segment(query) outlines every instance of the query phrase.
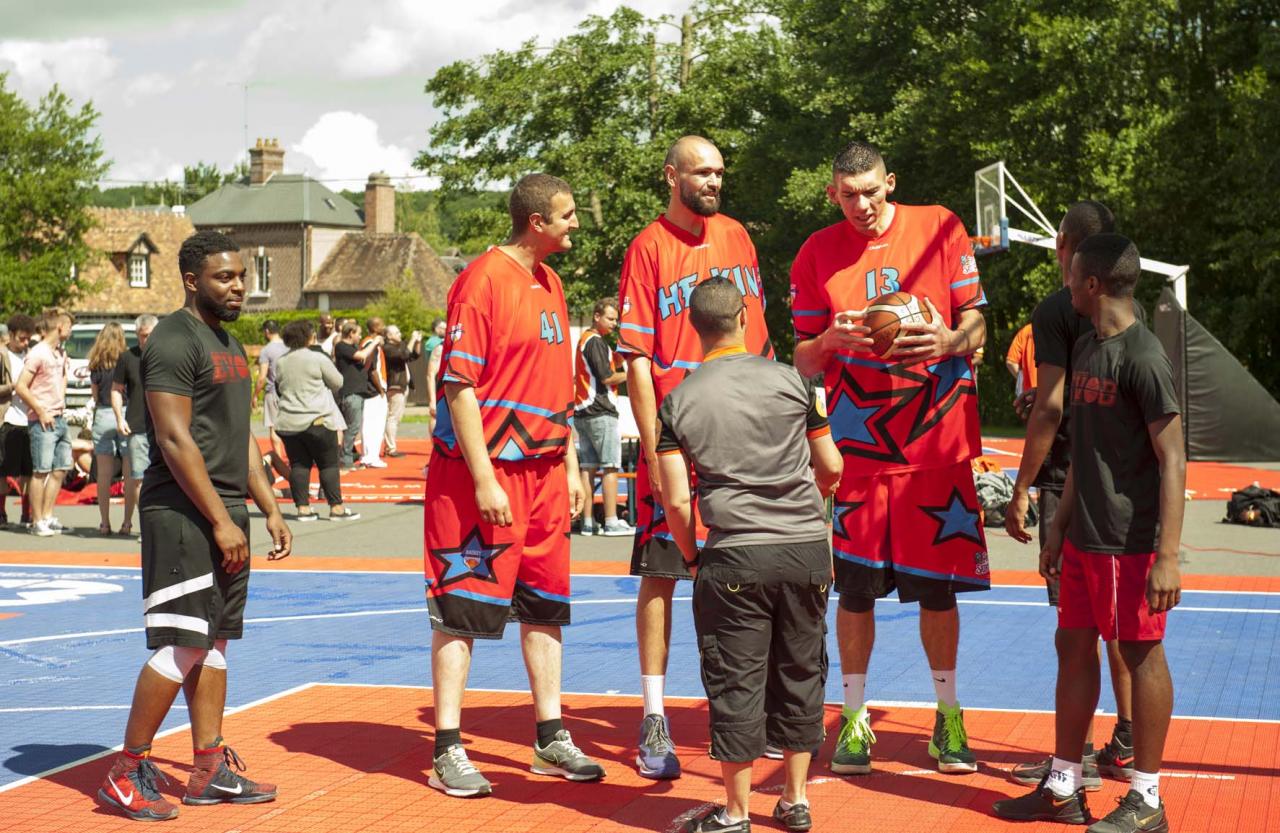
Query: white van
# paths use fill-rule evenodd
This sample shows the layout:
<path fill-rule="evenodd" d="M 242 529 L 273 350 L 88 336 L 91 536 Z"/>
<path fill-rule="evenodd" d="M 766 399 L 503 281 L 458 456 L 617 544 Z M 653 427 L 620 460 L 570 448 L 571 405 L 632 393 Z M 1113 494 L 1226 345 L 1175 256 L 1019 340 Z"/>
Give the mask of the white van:
<path fill-rule="evenodd" d="M 73 325 L 70 336 L 64 345 L 69 361 L 66 405 L 68 410 L 79 409 L 89 403 L 91 395 L 90 371 L 88 365 L 88 354 L 105 323 L 78 323 Z M 121 323 L 127 346 L 132 347 L 137 345 L 136 329 L 134 323 Z"/>

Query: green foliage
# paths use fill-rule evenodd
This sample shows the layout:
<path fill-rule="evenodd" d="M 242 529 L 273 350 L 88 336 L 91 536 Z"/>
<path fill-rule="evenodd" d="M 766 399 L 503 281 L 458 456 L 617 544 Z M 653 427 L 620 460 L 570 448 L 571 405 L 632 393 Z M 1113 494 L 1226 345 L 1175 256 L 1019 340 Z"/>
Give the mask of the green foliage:
<path fill-rule="evenodd" d="M 77 107 L 56 85 L 33 107 L 7 87 L 7 76 L 0 73 L 0 310 L 33 312 L 71 300 L 79 289 L 71 280 L 72 266 L 86 264 L 92 255 L 82 238 L 93 222 L 88 210 L 94 183 L 105 173 L 100 140 L 91 132 L 98 113 L 87 103 Z"/>
<path fill-rule="evenodd" d="M 699 1 L 682 21 L 647 19 L 625 7 L 608 17 L 587 17 L 572 34 L 544 47 L 533 43 L 442 68 L 426 85 L 442 115 L 417 163 L 441 178 L 445 194 L 464 193 L 543 169 L 573 184 L 583 225 L 572 251 L 554 260 L 574 305 L 615 289 L 622 255 L 630 239 L 662 209 L 666 196 L 658 175 L 665 148 L 683 132 L 702 133 L 718 143 L 726 158 L 725 211 L 748 225 L 759 251 L 768 296 L 770 326 L 782 356 L 790 353 L 785 279 L 796 251 L 810 233 L 841 218 L 823 194 L 832 155 L 853 137 L 877 142 L 898 177 L 896 200 L 947 205 L 973 227 L 973 171 L 1002 158 L 1052 221 L 1079 198 L 1102 199 L 1147 257 L 1190 265 L 1189 308 L 1275 396 L 1280 386 L 1280 158 L 1271 143 L 1280 132 L 1280 14 L 1274 1 L 1094 0 L 1065 5 L 1047 0 L 762 0 L 754 4 Z M 981 263 L 989 301 L 987 362 L 980 378 L 983 419 L 1010 423 L 1011 382 L 1002 368 L 1003 350 L 1039 300 L 1058 283 L 1056 264 L 1044 250 L 1022 247 Z M 496 213 L 469 216 L 468 229 L 506 236 Z M 1159 278 L 1147 275 L 1139 291 L 1148 308 L 1160 289 Z"/>
<path fill-rule="evenodd" d="M 367 308 L 368 315 L 357 319 L 363 321 L 370 316 L 381 317 L 386 323 L 397 325 L 401 330 L 406 342 L 411 331 L 416 329 L 428 334 L 432 320 L 443 316 L 443 312 L 428 307 L 423 300 L 419 284 L 414 279 L 412 269 L 407 269 L 394 282 L 386 287 L 383 295 L 378 301 Z"/>

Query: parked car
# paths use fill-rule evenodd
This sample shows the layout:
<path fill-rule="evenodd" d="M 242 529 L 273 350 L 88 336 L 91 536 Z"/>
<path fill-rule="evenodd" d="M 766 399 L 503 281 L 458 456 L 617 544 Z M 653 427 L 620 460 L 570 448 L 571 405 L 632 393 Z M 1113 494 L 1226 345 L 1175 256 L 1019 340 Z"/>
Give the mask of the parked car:
<path fill-rule="evenodd" d="M 64 346 L 69 360 L 69 371 L 67 391 L 67 408 L 71 410 L 81 408 L 89 403 L 91 395 L 90 371 L 88 365 L 88 355 L 104 323 L 81 323 L 73 325 L 70 336 Z M 134 323 L 121 323 L 128 347 L 133 347 L 137 345 L 136 329 Z"/>

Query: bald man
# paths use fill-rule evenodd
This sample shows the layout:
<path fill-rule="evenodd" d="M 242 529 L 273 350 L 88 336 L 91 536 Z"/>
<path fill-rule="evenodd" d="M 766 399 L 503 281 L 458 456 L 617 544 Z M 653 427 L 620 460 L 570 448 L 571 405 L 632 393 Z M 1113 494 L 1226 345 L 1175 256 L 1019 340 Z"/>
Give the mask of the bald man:
<path fill-rule="evenodd" d="M 667 525 L 658 476 L 658 409 L 665 398 L 703 359 L 702 345 L 688 318 L 689 301 L 696 285 L 717 276 L 731 281 L 742 295 L 747 313 L 746 348 L 755 355 L 774 357 L 764 317 L 764 299 L 757 254 L 748 234 L 740 223 L 719 213 L 725 167 L 717 146 L 699 136 L 684 136 L 669 149 L 662 172 L 670 190 L 668 209 L 634 238 L 625 255 L 619 291 L 621 302 L 618 351 L 627 358 L 628 393 L 640 436 L 642 453 L 637 468 L 637 521 L 630 573 L 641 577 L 636 619 L 644 708 L 636 763 L 641 776 L 657 779 L 679 778 L 680 768 L 664 713 L 663 692 L 669 649 L 672 598 L 676 581 L 693 577 Z M 697 547 L 706 541 L 706 529 L 697 518 L 695 505 Z"/>

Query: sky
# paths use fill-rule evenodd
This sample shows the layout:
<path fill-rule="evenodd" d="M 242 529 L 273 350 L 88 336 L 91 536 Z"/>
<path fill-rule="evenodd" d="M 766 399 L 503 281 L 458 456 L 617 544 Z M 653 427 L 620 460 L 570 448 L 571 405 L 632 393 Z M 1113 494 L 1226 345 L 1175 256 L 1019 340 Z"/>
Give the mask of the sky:
<path fill-rule="evenodd" d="M 623 3 L 613 0 L 169 0 L 0 0 L 0 73 L 8 73 L 7 86 L 34 102 L 56 83 L 78 103 L 90 101 L 100 114 L 97 124 L 110 167 L 104 187 L 181 176 L 182 166 L 204 161 L 229 170 L 259 137 L 276 138 L 286 151 L 285 171 L 310 174 L 335 189 L 361 188 L 372 171 L 420 178 L 397 180 L 397 185 L 422 188 L 433 184 L 411 166 L 438 114 L 423 87 L 434 71 L 455 61 L 474 59 L 500 48 L 510 49 L 531 38 L 546 44 L 572 31 L 589 14 L 607 15 Z M 692 0 L 629 0 L 626 5 L 651 16 L 685 13 Z"/>

